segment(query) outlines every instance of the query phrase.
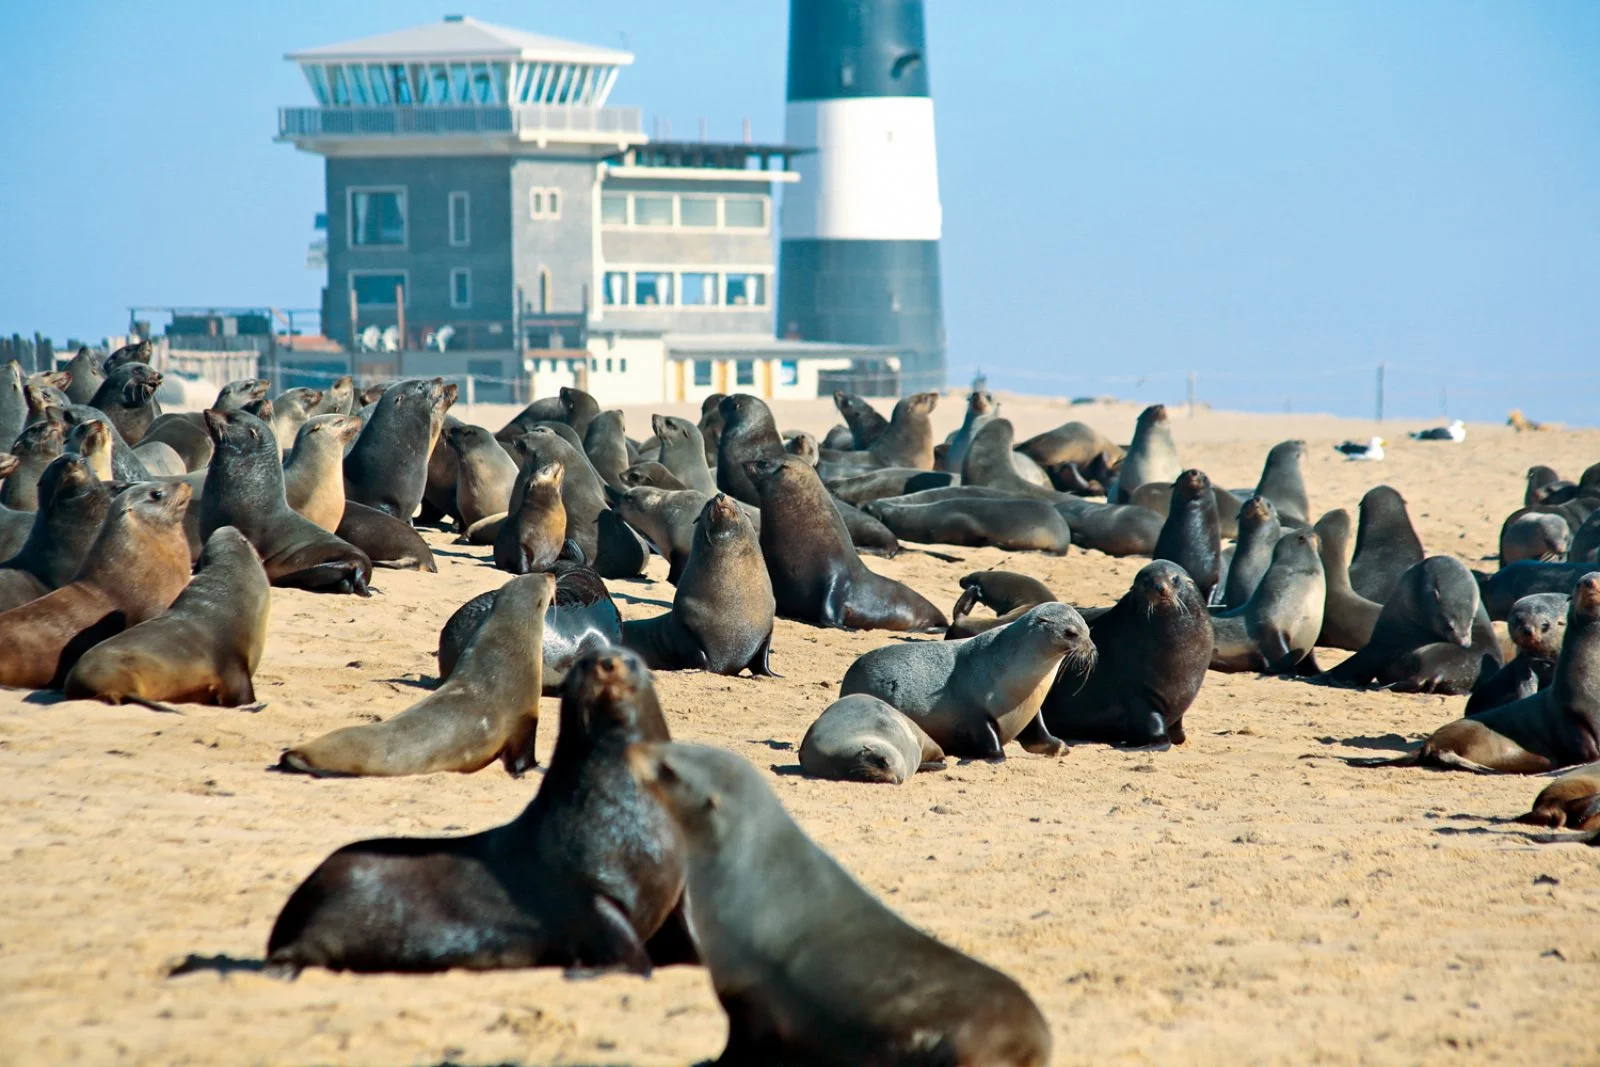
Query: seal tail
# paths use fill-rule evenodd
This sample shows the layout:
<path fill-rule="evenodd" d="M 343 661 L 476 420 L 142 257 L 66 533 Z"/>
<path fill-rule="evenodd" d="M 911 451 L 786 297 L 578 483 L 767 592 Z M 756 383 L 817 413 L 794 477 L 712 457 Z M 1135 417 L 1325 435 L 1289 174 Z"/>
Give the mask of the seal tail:
<path fill-rule="evenodd" d="M 1496 774 L 1500 772 L 1465 758 L 1453 752 L 1437 749 L 1430 749 L 1425 745 L 1415 751 L 1396 757 L 1349 757 L 1344 760 L 1351 767 L 1425 766 L 1443 769 L 1463 770 L 1481 774 Z"/>
<path fill-rule="evenodd" d="M 181 715 L 186 714 L 183 710 L 171 704 L 133 695 L 128 695 L 123 698 L 125 702 L 138 705 L 153 711 L 170 714 Z"/>

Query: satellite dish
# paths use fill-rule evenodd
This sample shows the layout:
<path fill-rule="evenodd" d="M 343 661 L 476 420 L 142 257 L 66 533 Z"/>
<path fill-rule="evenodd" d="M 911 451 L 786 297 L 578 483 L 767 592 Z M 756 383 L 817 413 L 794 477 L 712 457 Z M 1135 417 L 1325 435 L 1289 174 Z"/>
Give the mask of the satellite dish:
<path fill-rule="evenodd" d="M 439 329 L 434 335 L 434 342 L 439 352 L 445 352 L 447 345 L 454 335 L 455 331 L 452 325 L 447 324 L 439 328 Z"/>
<path fill-rule="evenodd" d="M 382 333 L 381 347 L 384 352 L 397 352 L 399 347 L 399 332 L 397 326 L 392 325 L 385 328 Z"/>
<path fill-rule="evenodd" d="M 382 333 L 376 325 L 369 325 L 360 333 L 360 348 L 365 351 L 377 351 Z"/>

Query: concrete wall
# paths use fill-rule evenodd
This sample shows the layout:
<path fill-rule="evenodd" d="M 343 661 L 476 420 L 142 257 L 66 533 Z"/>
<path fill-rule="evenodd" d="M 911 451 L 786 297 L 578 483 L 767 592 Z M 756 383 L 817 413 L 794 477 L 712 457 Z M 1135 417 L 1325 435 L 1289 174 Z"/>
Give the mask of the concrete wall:
<path fill-rule="evenodd" d="M 534 312 L 577 312 L 584 306 L 585 290 L 594 277 L 594 232 L 598 209 L 593 192 L 597 164 L 591 159 L 556 157 L 521 158 L 511 163 L 508 209 L 515 282 L 522 287 L 524 299 Z M 535 189 L 558 189 L 561 199 L 559 218 L 533 218 L 530 193 Z M 550 307 L 540 308 L 539 272 L 542 266 L 550 271 Z M 595 298 L 591 290 L 589 299 L 592 304 Z"/>

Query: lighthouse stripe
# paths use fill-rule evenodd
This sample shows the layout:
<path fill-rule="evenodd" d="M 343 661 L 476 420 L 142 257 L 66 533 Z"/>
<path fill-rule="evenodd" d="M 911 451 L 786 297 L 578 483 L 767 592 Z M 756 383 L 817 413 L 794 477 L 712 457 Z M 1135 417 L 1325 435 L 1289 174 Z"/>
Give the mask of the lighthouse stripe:
<path fill-rule="evenodd" d="M 795 156 L 791 164 L 801 180 L 785 190 L 781 220 L 784 239 L 937 241 L 941 236 L 942 214 L 939 200 L 933 104 L 931 98 L 904 96 L 797 101 L 787 104 L 786 141 L 814 151 Z"/>

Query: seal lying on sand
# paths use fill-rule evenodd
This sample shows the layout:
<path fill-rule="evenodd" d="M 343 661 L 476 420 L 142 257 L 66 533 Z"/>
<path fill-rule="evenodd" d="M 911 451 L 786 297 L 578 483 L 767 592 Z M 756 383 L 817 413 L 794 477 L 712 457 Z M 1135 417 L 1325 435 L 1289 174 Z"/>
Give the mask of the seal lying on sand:
<path fill-rule="evenodd" d="M 1550 684 L 1564 639 L 1571 598 L 1564 594 L 1544 593 L 1522 598 L 1513 608 L 1507 623 L 1508 633 L 1518 654 L 1498 671 L 1473 688 L 1464 712 L 1468 718 L 1498 706 L 1533 695 Z"/>
<path fill-rule="evenodd" d="M 914 720 L 876 697 L 866 694 L 858 694 L 837 699 L 807 730 L 798 749 L 801 768 L 813 777 L 860 782 L 901 784 L 920 769 L 943 766 L 944 752 Z"/>

